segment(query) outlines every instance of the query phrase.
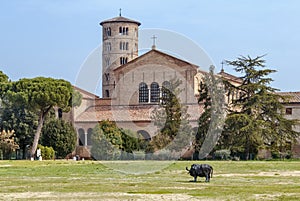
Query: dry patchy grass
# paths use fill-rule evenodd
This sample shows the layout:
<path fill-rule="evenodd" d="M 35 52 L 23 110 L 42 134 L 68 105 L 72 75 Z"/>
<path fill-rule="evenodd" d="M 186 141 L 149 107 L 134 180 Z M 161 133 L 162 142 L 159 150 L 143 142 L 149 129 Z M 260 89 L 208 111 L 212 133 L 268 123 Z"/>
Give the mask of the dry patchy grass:
<path fill-rule="evenodd" d="M 0 200 L 118 200 L 234 200 L 297 200 L 300 196 L 300 161 L 273 161 L 269 162 L 253 161 L 246 162 L 242 161 L 238 162 L 228 161 L 179 161 L 170 163 L 166 166 L 166 162 L 162 162 L 162 169 L 157 169 L 159 162 L 145 161 L 116 161 L 112 162 L 90 161 L 0 161 Z M 187 174 L 185 168 L 193 163 L 210 163 L 214 168 L 214 174 L 210 183 L 205 183 L 203 177 L 196 183 L 189 181 L 193 178 Z M 154 171 L 148 173 L 143 173 L 139 168 L 151 167 Z M 126 174 L 126 168 L 131 168 L 138 174 Z M 120 167 L 125 164 L 130 165 L 125 168 L 120 171 Z M 119 167 L 119 170 L 111 169 L 114 167 Z M 110 166 L 111 163 L 117 166 Z"/>

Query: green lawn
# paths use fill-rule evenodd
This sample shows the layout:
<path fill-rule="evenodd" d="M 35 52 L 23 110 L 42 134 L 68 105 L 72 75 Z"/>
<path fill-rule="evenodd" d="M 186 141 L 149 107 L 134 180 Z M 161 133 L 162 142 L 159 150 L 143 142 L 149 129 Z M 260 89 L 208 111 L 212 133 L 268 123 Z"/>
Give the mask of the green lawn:
<path fill-rule="evenodd" d="M 300 196 L 300 161 L 251 161 L 247 162 L 241 161 L 237 162 L 231 161 L 198 161 L 194 163 L 208 163 L 214 167 L 214 174 L 210 183 L 205 183 L 204 178 L 200 178 L 197 183 L 190 182 L 193 178 L 187 174 L 185 167 L 191 165 L 193 161 L 160 162 L 150 161 L 117 161 L 111 162 L 89 161 L 0 161 L 0 200 L 200 200 L 299 200 Z M 142 173 L 145 168 L 153 171 L 150 173 Z"/>

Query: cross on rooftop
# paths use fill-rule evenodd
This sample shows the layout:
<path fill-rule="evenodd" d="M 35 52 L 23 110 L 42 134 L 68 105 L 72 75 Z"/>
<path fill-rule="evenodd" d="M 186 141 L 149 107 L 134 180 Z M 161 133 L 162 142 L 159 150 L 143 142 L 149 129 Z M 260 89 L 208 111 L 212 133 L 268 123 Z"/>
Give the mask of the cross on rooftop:
<path fill-rule="evenodd" d="M 151 38 L 152 40 L 153 38 L 153 42 L 152 49 L 155 49 L 156 47 L 155 42 L 157 38 L 154 34 Z"/>
<path fill-rule="evenodd" d="M 224 71 L 223 65 L 227 63 L 224 62 L 224 59 L 221 63 L 222 67 L 221 72 L 225 72 Z"/>

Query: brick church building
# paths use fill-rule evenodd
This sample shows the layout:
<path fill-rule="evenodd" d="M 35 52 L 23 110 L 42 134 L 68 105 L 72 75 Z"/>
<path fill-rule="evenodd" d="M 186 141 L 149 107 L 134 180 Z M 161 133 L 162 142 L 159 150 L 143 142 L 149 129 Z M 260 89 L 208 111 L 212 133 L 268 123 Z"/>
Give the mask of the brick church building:
<path fill-rule="evenodd" d="M 157 129 L 151 118 L 151 113 L 159 104 L 160 99 L 163 95 L 162 86 L 168 85 L 171 79 L 176 78 L 182 81 L 180 87 L 182 91 L 179 98 L 181 103 L 188 106 L 189 120 L 191 126 L 196 128 L 198 119 L 203 110 L 202 106 L 198 104 L 198 91 L 201 80 L 206 72 L 202 71 L 201 67 L 156 49 L 154 44 L 152 49 L 140 56 L 138 54 L 138 39 L 140 22 L 126 18 L 120 15 L 120 16 L 100 22 L 102 29 L 102 99 L 98 96 L 77 87 L 74 88 L 82 94 L 82 103 L 79 107 L 73 108 L 71 115 L 72 121 L 78 133 L 78 145 L 76 151 L 81 157 L 89 157 L 89 150 L 92 144 L 91 139 L 92 130 L 99 121 L 108 120 L 116 122 L 118 127 L 132 130 L 138 132 L 146 139 L 151 139 Z M 295 93 L 295 103 L 291 104 L 287 104 L 287 108 L 292 108 L 292 115 L 297 115 L 289 118 L 296 118 L 300 119 L 300 93 Z M 239 78 L 222 71 L 218 75 L 226 79 L 236 86 L 242 82 Z"/>

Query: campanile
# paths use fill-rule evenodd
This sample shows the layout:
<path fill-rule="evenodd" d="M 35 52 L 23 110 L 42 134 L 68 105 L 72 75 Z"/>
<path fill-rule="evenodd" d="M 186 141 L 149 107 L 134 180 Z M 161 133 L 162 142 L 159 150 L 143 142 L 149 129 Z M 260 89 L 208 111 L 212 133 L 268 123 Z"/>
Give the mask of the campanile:
<path fill-rule="evenodd" d="M 138 27 L 140 26 L 140 22 L 129 19 L 122 16 L 120 11 L 119 16 L 114 18 L 103 21 L 99 24 L 102 26 L 102 73 L 102 98 L 110 98 L 113 92 L 115 85 L 115 79 L 114 75 L 113 70 L 121 66 L 138 57 Z"/>

